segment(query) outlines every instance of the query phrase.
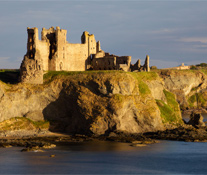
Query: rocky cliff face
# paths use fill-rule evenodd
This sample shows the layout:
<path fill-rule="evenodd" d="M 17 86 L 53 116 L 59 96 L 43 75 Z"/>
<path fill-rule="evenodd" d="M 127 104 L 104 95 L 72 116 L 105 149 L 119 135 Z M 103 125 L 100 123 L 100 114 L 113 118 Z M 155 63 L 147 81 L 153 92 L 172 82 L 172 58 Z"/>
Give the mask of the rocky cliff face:
<path fill-rule="evenodd" d="M 163 79 L 164 83 L 164 88 L 172 92 L 177 95 L 176 96 L 177 100 L 183 110 L 190 109 L 196 109 L 194 108 L 201 109 L 201 108 L 206 109 L 207 107 L 207 77 L 205 71 L 191 70 L 185 70 L 181 71 L 175 70 L 163 70 L 159 72 L 160 77 Z"/>
<path fill-rule="evenodd" d="M 113 72 L 94 72 L 70 73 L 51 73 L 46 75 L 44 85 L 30 85 L 20 84 L 9 86 L 1 82 L 0 83 L 0 122 L 18 117 L 25 117 L 33 121 L 46 120 L 50 122 L 50 130 L 69 133 L 94 134 L 98 135 L 113 132 L 117 132 L 138 133 L 165 129 L 165 124 L 170 122 L 174 123 L 181 122 L 180 110 L 174 111 L 172 103 L 165 92 L 165 82 L 155 73 L 126 73 L 115 71 Z M 169 120 L 164 113 L 166 109 L 171 111 L 169 114 L 173 114 L 174 120 Z M 177 102 L 174 106 L 178 106 Z M 175 99 L 172 95 L 171 97 Z"/>

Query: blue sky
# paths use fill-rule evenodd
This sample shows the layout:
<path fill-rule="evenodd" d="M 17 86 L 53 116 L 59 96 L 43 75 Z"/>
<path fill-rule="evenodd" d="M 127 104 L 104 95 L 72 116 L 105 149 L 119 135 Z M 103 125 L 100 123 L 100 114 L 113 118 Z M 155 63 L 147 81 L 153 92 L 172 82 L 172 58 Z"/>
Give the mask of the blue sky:
<path fill-rule="evenodd" d="M 48 28 L 52 26 L 68 30 L 67 37 L 68 42 L 75 43 L 80 43 L 80 37 L 85 30 L 94 35 L 97 41 L 100 40 L 102 50 L 118 55 L 128 55 L 132 56 L 132 63 L 136 62 L 137 59 L 141 59 L 143 65 L 146 54 L 150 55 L 150 65 L 155 65 L 159 68 L 177 66 L 183 62 L 187 64 L 197 64 L 203 62 L 207 62 L 207 1 L 191 0 L 185 0 L 181 1 L 173 0 L 169 1 L 147 0 L 127 0 L 123 1 L 113 0 L 109 1 L 105 0 L 63 1 L 64 0 L 52 1 L 49 0 L 45 1 L 22 1 L 16 0 L 8 1 L 0 1 L 0 68 L 19 68 L 24 55 L 26 54 L 27 34 L 27 27 L 39 27 L 39 36 L 43 27 Z"/>

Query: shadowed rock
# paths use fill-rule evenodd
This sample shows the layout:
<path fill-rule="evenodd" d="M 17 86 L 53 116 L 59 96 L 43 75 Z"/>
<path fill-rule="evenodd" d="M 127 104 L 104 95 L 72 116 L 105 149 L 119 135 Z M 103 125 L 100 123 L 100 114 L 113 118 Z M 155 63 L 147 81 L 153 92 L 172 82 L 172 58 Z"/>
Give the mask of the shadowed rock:
<path fill-rule="evenodd" d="M 188 123 L 189 124 L 195 127 L 201 127 L 205 126 L 205 123 L 203 121 L 203 116 L 199 113 L 192 112 L 190 116 L 190 119 Z"/>

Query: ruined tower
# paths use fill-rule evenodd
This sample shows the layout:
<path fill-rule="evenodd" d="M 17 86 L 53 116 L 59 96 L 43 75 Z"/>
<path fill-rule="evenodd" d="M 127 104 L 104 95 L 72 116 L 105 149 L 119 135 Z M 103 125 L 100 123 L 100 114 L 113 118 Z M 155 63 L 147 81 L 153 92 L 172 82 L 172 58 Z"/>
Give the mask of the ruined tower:
<path fill-rule="evenodd" d="M 43 62 L 38 45 L 39 40 L 38 37 L 38 29 L 36 28 L 27 28 L 28 35 L 27 48 L 27 52 L 24 58 L 20 67 L 20 81 L 24 83 L 41 84 L 43 83 Z"/>
<path fill-rule="evenodd" d="M 145 64 L 144 65 L 144 69 L 146 72 L 150 72 L 149 59 L 149 55 L 146 55 Z"/>
<path fill-rule="evenodd" d="M 65 63 L 66 53 L 66 37 L 67 31 L 59 28 L 57 26 L 55 30 L 54 27 L 52 27 L 48 29 L 43 28 L 42 31 L 41 35 L 41 39 L 43 43 L 47 43 L 49 47 L 48 47 L 46 52 L 50 51 L 43 58 L 44 69 L 45 71 L 50 70 L 60 71 L 66 69 L 65 66 L 67 66 L 63 63 Z"/>

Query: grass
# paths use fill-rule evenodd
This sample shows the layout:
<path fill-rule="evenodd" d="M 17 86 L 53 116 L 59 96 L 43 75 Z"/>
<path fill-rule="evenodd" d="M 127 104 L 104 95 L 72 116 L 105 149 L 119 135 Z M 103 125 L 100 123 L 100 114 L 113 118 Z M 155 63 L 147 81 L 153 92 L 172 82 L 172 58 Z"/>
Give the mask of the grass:
<path fill-rule="evenodd" d="M 167 105 L 168 103 L 169 107 L 175 111 L 179 111 L 180 110 L 178 102 L 177 102 L 174 94 L 168 91 L 164 90 L 163 91 L 167 100 Z"/>
<path fill-rule="evenodd" d="M 189 106 L 191 107 L 195 107 L 197 105 L 197 98 L 195 93 L 194 95 L 190 96 L 188 100 Z M 196 105 L 195 104 L 196 102 Z"/>
<path fill-rule="evenodd" d="M 126 73 L 122 71 L 112 70 L 100 70 L 94 71 L 96 70 L 92 70 L 90 71 L 48 71 L 48 72 L 44 74 L 43 79 L 44 77 L 44 82 L 47 83 L 51 82 L 52 81 L 57 77 L 64 77 L 78 75 L 85 75 L 100 74 L 110 74 L 115 75 L 119 73 Z"/>
<path fill-rule="evenodd" d="M 200 71 L 206 75 L 207 75 L 207 69 L 200 69 Z"/>
<path fill-rule="evenodd" d="M 200 72 L 199 70 L 194 70 L 190 69 L 184 70 L 170 69 L 162 69 L 157 72 L 160 74 L 165 74 L 163 75 L 170 73 L 176 73 L 180 74 L 184 73 L 189 74 Z"/>
<path fill-rule="evenodd" d="M 125 72 L 129 74 L 139 81 L 141 80 L 145 81 L 149 81 L 158 79 L 159 77 L 159 75 L 155 72 Z"/>
<path fill-rule="evenodd" d="M 0 131 L 12 131 L 16 130 L 33 129 L 48 129 L 49 127 L 49 122 L 47 121 L 33 121 L 24 117 L 16 117 L 14 118 L 13 118 L 6 120 L 2 122 L 0 122 Z"/>
<path fill-rule="evenodd" d="M 207 95 L 207 94 L 203 93 L 195 93 L 195 94 L 189 97 L 188 99 L 189 107 L 193 108 L 198 107 L 206 107 Z"/>
<path fill-rule="evenodd" d="M 159 78 L 158 74 L 155 72 L 126 72 L 129 74 L 134 78 L 137 80 L 140 94 L 144 96 L 150 94 L 151 92 L 148 86 L 145 82 L 146 81 L 150 81 L 155 80 Z"/>
<path fill-rule="evenodd" d="M 111 70 L 102 70 L 94 71 L 96 70 L 93 70 L 89 71 L 49 71 L 45 74 L 44 75 L 44 79 L 48 79 L 49 77 L 49 79 L 53 77 L 60 76 L 58 75 L 67 76 L 73 75 L 84 74 L 95 74 L 93 73 L 97 74 L 112 73 L 123 73 L 123 71 Z"/>
<path fill-rule="evenodd" d="M 156 100 L 156 102 L 159 108 L 161 113 L 161 117 L 164 123 L 169 123 L 176 122 L 177 120 L 177 118 L 172 108 L 170 108 L 170 106 L 166 104 L 161 100 Z"/>
<path fill-rule="evenodd" d="M 29 119 L 28 119 L 36 128 L 43 129 L 48 129 L 50 124 L 49 121 L 33 121 Z"/>
<path fill-rule="evenodd" d="M 167 100 L 167 104 L 162 101 L 163 100 L 156 100 L 156 102 L 160 110 L 162 119 L 164 123 L 181 123 L 182 121 L 179 105 L 176 100 L 174 94 L 168 91 L 165 90 L 163 91 L 165 95 Z"/>
<path fill-rule="evenodd" d="M 147 84 L 142 81 L 140 81 L 138 85 L 140 94 L 143 95 L 147 95 L 151 93 L 151 92 Z"/>
<path fill-rule="evenodd" d="M 205 99 L 204 94 L 200 93 L 197 94 L 198 102 L 199 104 L 200 102 L 200 106 L 205 106 L 206 102 L 206 97 Z"/>

